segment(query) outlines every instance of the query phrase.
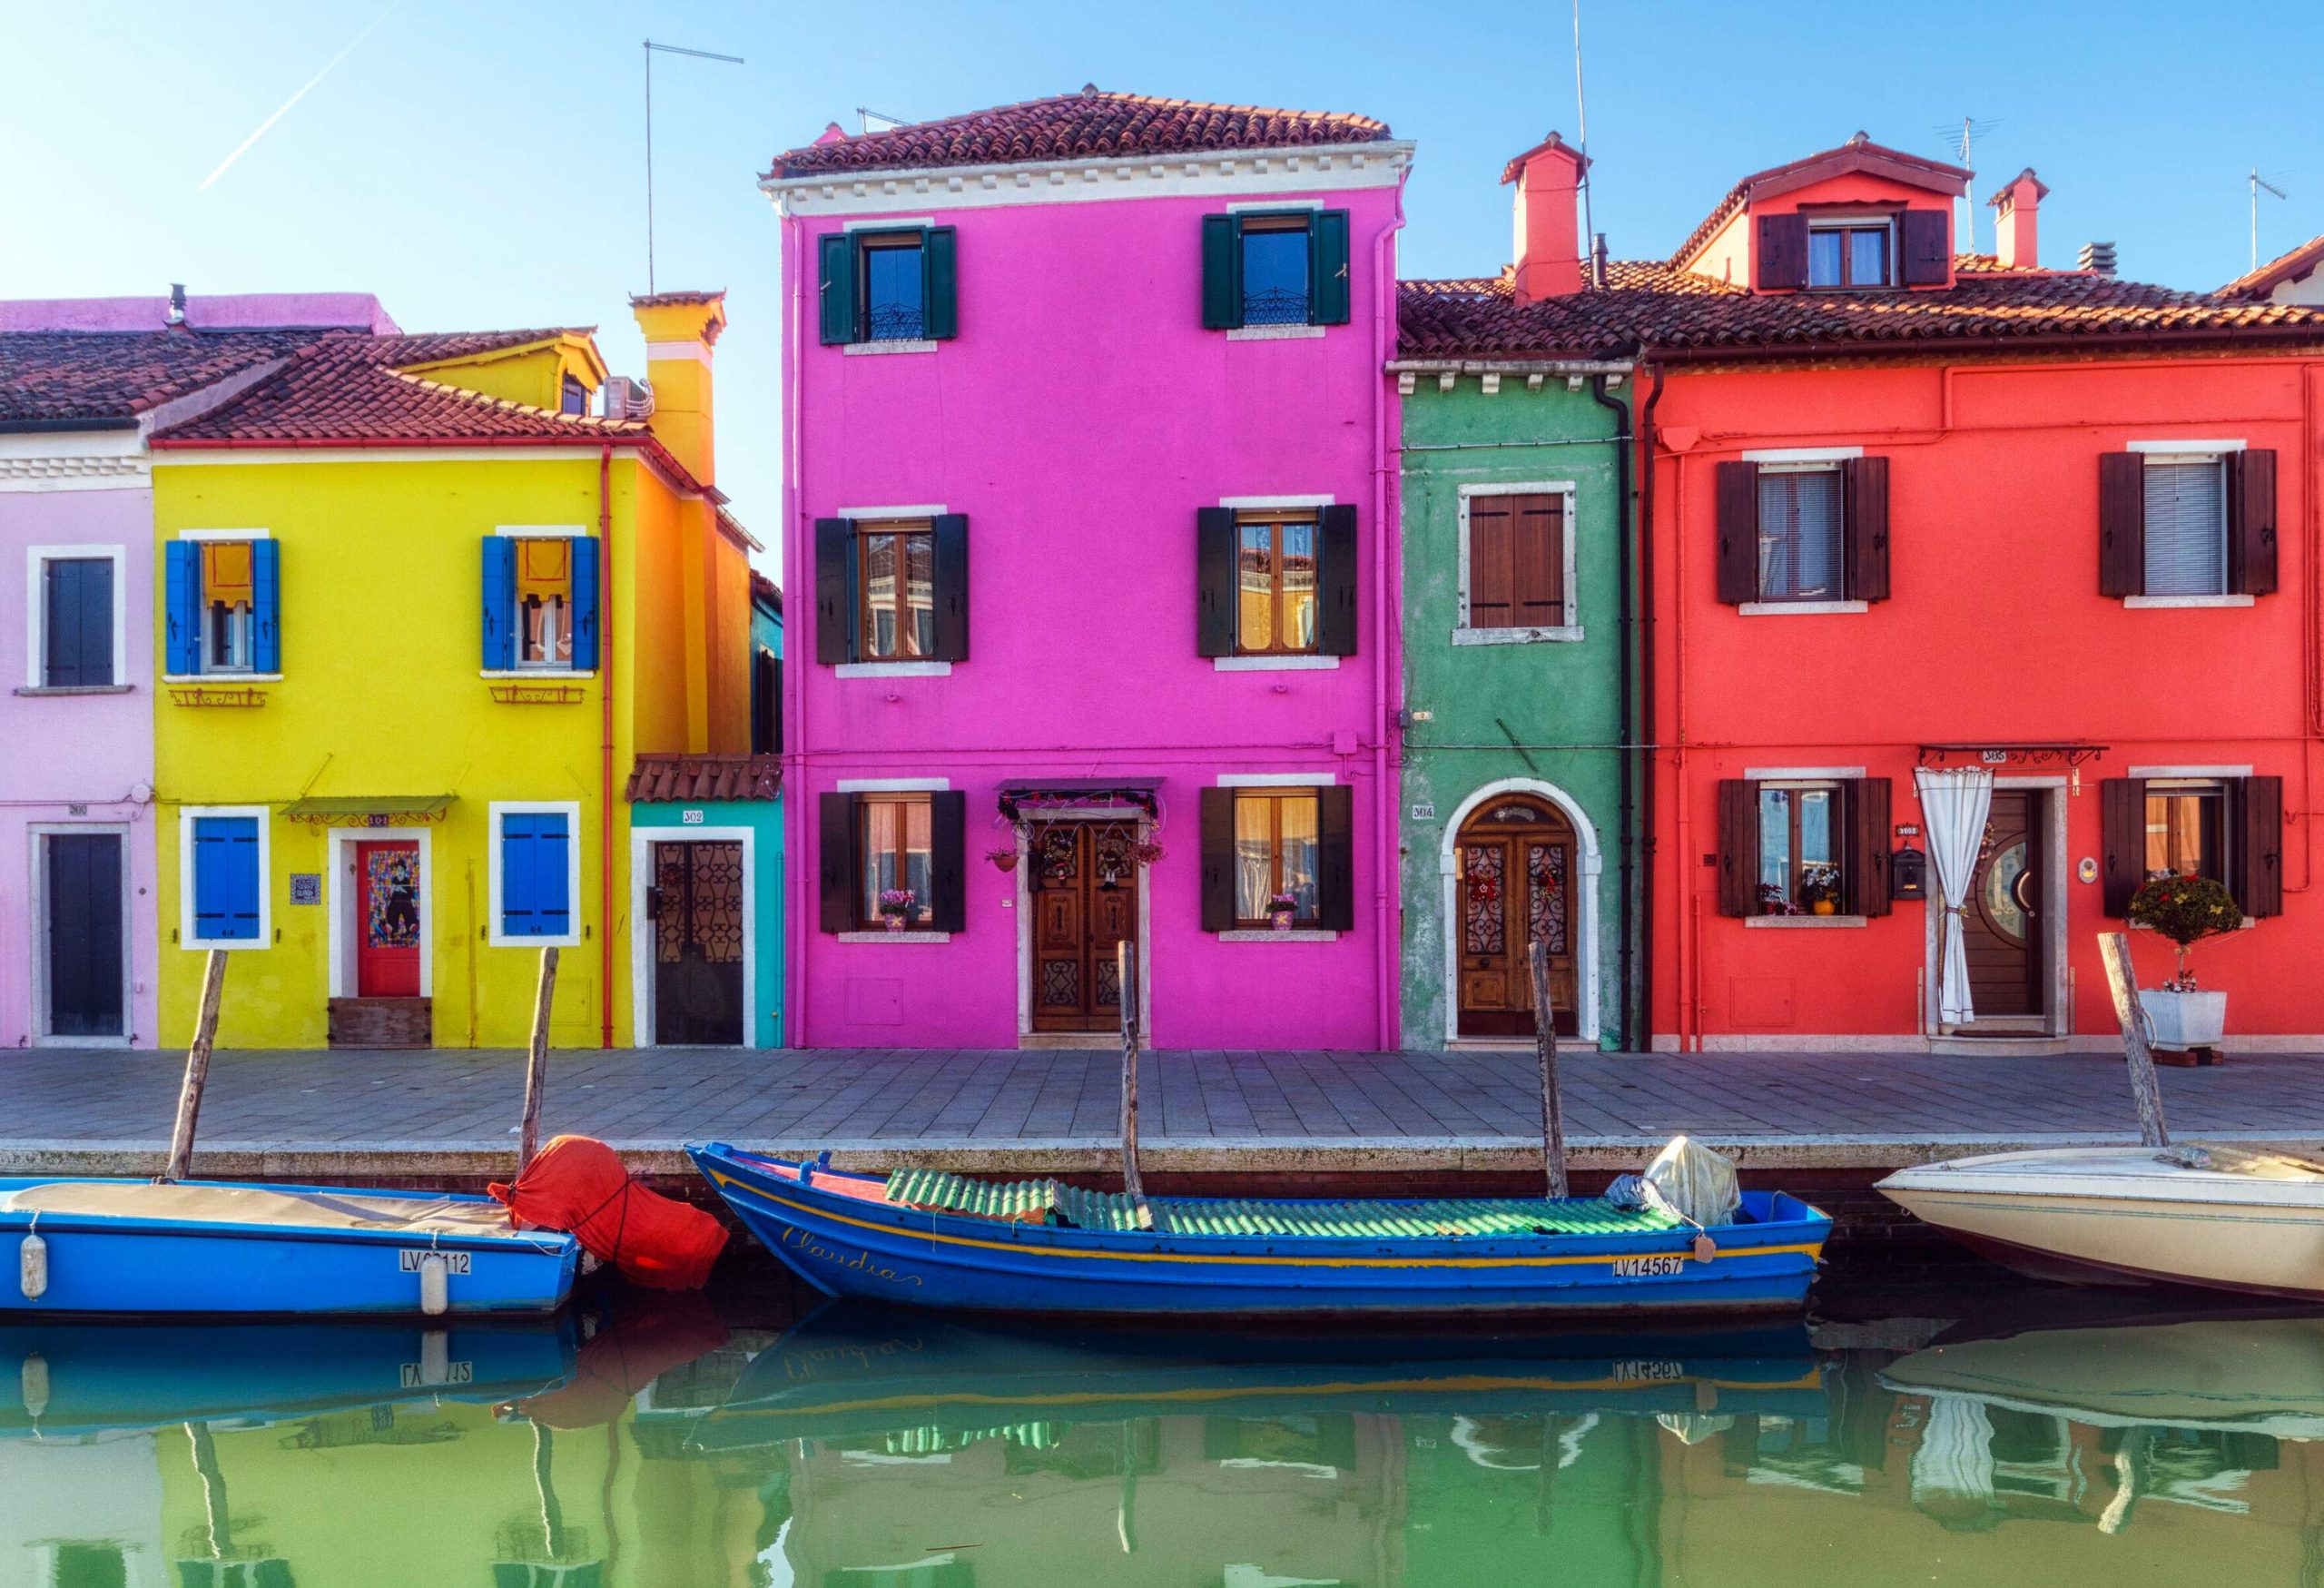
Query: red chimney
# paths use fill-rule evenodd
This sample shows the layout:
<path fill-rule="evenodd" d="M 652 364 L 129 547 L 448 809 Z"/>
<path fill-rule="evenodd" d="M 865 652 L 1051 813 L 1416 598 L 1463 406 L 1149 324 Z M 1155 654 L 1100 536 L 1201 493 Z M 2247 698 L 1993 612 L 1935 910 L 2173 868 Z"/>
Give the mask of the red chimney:
<path fill-rule="evenodd" d="M 1501 180 L 1516 184 L 1514 212 L 1514 296 L 1520 304 L 1582 291 L 1583 266 L 1577 212 L 1577 192 L 1588 160 L 1552 131 L 1543 142 L 1508 162 Z"/>
<path fill-rule="evenodd" d="M 1988 202 L 1996 212 L 1996 257 L 2004 267 L 2038 269 L 2037 225 L 2039 202 L 2049 192 L 2029 166 Z"/>

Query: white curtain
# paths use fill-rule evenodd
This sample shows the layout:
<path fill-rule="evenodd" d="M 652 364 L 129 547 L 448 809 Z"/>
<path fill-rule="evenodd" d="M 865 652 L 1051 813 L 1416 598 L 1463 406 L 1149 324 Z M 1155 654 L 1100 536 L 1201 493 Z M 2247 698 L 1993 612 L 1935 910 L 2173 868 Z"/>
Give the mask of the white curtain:
<path fill-rule="evenodd" d="M 1984 767 L 1936 770 L 1922 768 L 1915 775 L 1927 833 L 1928 846 L 1944 902 L 1941 955 L 1940 1017 L 1947 1024 L 1963 1024 L 1974 1019 L 1966 962 L 1963 917 L 1989 813 L 1994 774 Z"/>

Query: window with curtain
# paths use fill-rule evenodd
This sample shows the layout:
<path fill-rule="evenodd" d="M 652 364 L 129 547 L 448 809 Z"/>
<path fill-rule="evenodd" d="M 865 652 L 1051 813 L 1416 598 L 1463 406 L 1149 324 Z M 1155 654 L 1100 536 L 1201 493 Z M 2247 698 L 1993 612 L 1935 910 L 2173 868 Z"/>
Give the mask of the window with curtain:
<path fill-rule="evenodd" d="M 252 671 L 252 621 L 255 597 L 254 547 L 250 541 L 211 541 L 201 544 L 202 609 L 202 672 L 232 673 Z"/>
<path fill-rule="evenodd" d="M 1837 900 L 1840 873 L 1840 787 L 1836 784 L 1758 784 L 1759 902 L 1763 913 L 1789 913 L 1815 902 L 1811 894 L 1820 886 L 1828 887 Z"/>
<path fill-rule="evenodd" d="M 573 541 L 567 538 L 527 536 L 515 538 L 516 589 L 516 666 L 527 669 L 566 670 L 573 666 Z"/>
<path fill-rule="evenodd" d="M 870 661 L 914 660 L 935 654 L 934 533 L 930 524 L 866 523 L 858 530 L 859 658 Z"/>
<path fill-rule="evenodd" d="M 2197 875 L 2225 883 L 2229 791 L 2217 781 L 2149 782 L 2145 787 L 2145 873 L 2149 878 L 2169 874 Z"/>
<path fill-rule="evenodd" d="M 1817 287 L 1876 287 L 1892 285 L 1895 279 L 1892 268 L 1894 222 L 1884 219 L 1811 224 L 1808 238 L 1807 265 L 1808 285 Z"/>
<path fill-rule="evenodd" d="M 932 801 L 927 794 L 861 795 L 859 829 L 860 923 L 866 930 L 883 929 L 882 893 L 907 889 L 913 894 L 912 906 L 923 924 L 932 912 Z"/>
<path fill-rule="evenodd" d="M 1286 895 L 1293 901 L 1293 919 L 1299 925 L 1313 925 L 1318 918 L 1319 797 L 1314 789 L 1237 791 L 1235 803 L 1236 913 L 1240 926 L 1267 927 L 1275 900 Z"/>
<path fill-rule="evenodd" d="M 1758 599 L 1762 602 L 1834 601 L 1844 599 L 1842 481 L 1837 467 L 1790 469 L 1762 467 L 1758 478 Z"/>
<path fill-rule="evenodd" d="M 2224 460 L 2215 458 L 2187 459 L 2149 458 L 2143 470 L 2144 556 L 2144 594 L 2150 597 L 2214 596 L 2227 593 L 2229 570 L 2227 496 Z"/>
<path fill-rule="evenodd" d="M 1318 530 L 1314 516 L 1246 515 L 1237 519 L 1237 653 L 1244 655 L 1305 655 L 1316 652 L 1318 623 L 1317 592 Z"/>

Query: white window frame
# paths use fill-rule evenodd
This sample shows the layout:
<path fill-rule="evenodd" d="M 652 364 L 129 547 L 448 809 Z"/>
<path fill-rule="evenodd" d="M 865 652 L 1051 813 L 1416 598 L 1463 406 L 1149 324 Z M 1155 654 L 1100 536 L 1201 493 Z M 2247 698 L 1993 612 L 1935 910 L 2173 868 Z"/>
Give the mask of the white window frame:
<path fill-rule="evenodd" d="M 527 948 L 576 946 L 584 941 L 585 927 L 580 868 L 581 828 L 579 802 L 493 801 L 488 804 L 488 946 Z M 567 877 L 570 931 L 558 936 L 512 936 L 505 933 L 502 903 L 503 878 L 503 818 L 509 814 L 563 814 L 567 821 Z"/>
<path fill-rule="evenodd" d="M 1571 479 L 1544 481 L 1463 484 L 1458 488 L 1458 607 L 1451 642 L 1457 646 L 1581 642 L 1585 636 L 1579 603 L 1576 518 L 1579 483 Z M 1470 512 L 1474 498 L 1548 494 L 1561 498 L 1562 613 L 1560 624 L 1529 627 L 1478 628 L 1470 626 L 1472 560 Z"/>
<path fill-rule="evenodd" d="M 254 670 L 249 656 L 255 639 L 251 633 L 255 608 L 244 621 L 242 648 L 245 659 L 241 664 L 214 666 L 209 661 L 212 635 L 209 603 L 206 599 L 201 604 L 197 644 L 197 669 L 192 675 L 165 675 L 165 681 L 194 682 L 212 677 L 247 681 L 280 681 L 281 673 L 261 674 Z M 270 528 L 195 528 L 178 531 L 177 540 L 200 543 L 255 542 L 275 538 Z"/>
<path fill-rule="evenodd" d="M 1897 288 L 1903 284 L 1900 256 L 1901 229 L 1896 212 L 1887 210 L 1816 213 L 1807 219 L 1810 240 L 1807 258 L 1802 261 L 1808 277 L 1807 284 L 1809 290 L 1851 291 Z M 1886 235 L 1886 279 L 1879 283 L 1837 282 L 1816 283 L 1812 274 L 1813 235 L 1819 232 L 1852 232 L 1876 229 L 1883 230 Z M 1843 274 L 1846 271 L 1846 243 L 1843 243 Z"/>
<path fill-rule="evenodd" d="M 273 945 L 271 836 L 271 811 L 266 805 L 188 805 L 180 808 L 178 865 L 180 901 L 179 947 L 188 950 L 221 949 L 234 952 L 270 948 Z M 258 839 L 258 879 L 259 928 L 256 939 L 204 939 L 195 933 L 194 824 L 198 818 L 230 818 L 254 817 Z"/>
<path fill-rule="evenodd" d="M 1862 447 L 1837 449 L 1790 449 L 1743 453 L 1743 460 L 1758 463 L 1759 475 L 1830 473 L 1838 482 L 1839 531 L 1837 551 L 1840 589 L 1847 588 L 1848 563 L 1846 489 L 1840 465 L 1863 456 Z M 1848 598 L 1824 600 L 1767 599 L 1758 587 L 1758 562 L 1756 548 L 1758 500 L 1755 483 L 1754 511 L 1755 538 L 1753 600 L 1741 604 L 1738 610 L 1743 616 L 1810 616 L 1866 613 L 1870 603 Z"/>
<path fill-rule="evenodd" d="M 89 693 L 128 691 L 126 641 L 126 547 L 93 543 L 81 545 L 34 545 L 27 547 L 25 610 L 26 657 L 25 688 L 45 694 L 60 691 L 44 681 L 47 613 L 44 577 L 47 565 L 55 561 L 107 560 L 112 564 L 112 686 L 80 687 Z"/>
<path fill-rule="evenodd" d="M 572 658 L 574 620 L 569 601 L 566 605 L 567 660 L 564 662 L 527 662 L 521 656 L 523 646 L 522 602 L 512 593 L 508 620 L 511 626 L 513 666 L 508 670 L 487 669 L 482 672 L 486 677 L 594 676 L 593 670 L 575 667 Z M 542 525 L 498 525 L 494 531 L 499 538 L 516 539 L 557 539 L 576 540 L 596 538 L 588 526 L 546 524 Z"/>
<path fill-rule="evenodd" d="M 2221 476 L 2221 514 L 2219 527 L 2221 585 L 2229 581 L 2232 554 L 2232 508 L 2226 464 L 2229 455 L 2245 449 L 2242 442 L 2181 441 L 2130 443 L 2127 449 L 2141 456 L 2142 502 L 2145 469 L 2155 466 L 2203 465 L 2219 469 Z M 2121 597 L 2124 609 L 2181 609 L 2250 607 L 2255 603 L 2251 595 L 2222 590 L 2211 593 L 2152 596 L 2143 594 Z M 2142 537 L 2141 586 L 2143 590 L 2146 574 Z"/>

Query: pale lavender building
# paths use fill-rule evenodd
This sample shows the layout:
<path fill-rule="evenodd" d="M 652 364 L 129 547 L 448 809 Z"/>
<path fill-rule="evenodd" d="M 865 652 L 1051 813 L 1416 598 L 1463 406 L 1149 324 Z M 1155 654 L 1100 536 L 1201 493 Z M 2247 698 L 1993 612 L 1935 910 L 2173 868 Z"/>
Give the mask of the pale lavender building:
<path fill-rule="evenodd" d="M 1119 1020 L 1117 944 L 1132 942 L 1148 1040 L 1165 1047 L 1375 1049 L 1396 1041 L 1396 399 L 1383 372 L 1394 340 L 1394 239 L 1412 148 L 1365 117 L 1206 105 L 1093 90 L 854 137 L 837 132 L 778 157 L 763 184 L 781 212 L 787 305 L 785 567 L 815 598 L 795 607 L 785 693 L 793 1041 L 806 1045 L 1034 1046 L 1108 1042 Z"/>

